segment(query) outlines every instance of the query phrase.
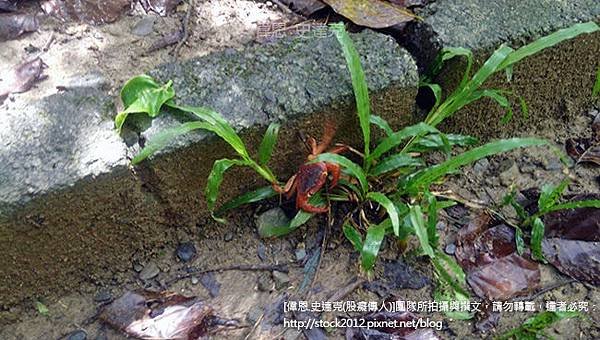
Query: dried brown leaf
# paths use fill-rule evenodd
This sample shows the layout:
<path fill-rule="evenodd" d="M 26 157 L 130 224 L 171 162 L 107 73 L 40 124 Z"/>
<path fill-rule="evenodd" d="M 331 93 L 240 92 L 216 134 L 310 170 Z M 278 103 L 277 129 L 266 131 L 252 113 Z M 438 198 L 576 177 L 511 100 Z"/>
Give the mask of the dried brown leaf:
<path fill-rule="evenodd" d="M 384 28 L 411 21 L 416 17 L 412 13 L 404 8 L 399 7 L 388 2 L 379 0 L 322 0 L 326 3 L 331 6 L 334 11 L 349 19 L 358 25 L 374 28 Z"/>
<path fill-rule="evenodd" d="M 551 238 L 542 240 L 542 248 L 545 258 L 560 271 L 565 274 L 578 280 L 589 282 L 595 285 L 600 285 L 600 242 L 594 242 L 578 240 L 572 240 L 557 238 Z"/>
<path fill-rule="evenodd" d="M 11 93 L 19 93 L 28 91 L 35 83 L 46 78 L 43 74 L 44 64 L 41 58 L 37 58 L 14 66 L 12 70 L 4 75 L 0 75 L 0 104 L 6 96 Z"/>
<path fill-rule="evenodd" d="M 129 11 L 131 7 L 131 0 L 48 0 L 41 3 L 41 7 L 46 14 L 55 16 L 63 20 L 82 22 L 97 25 L 116 21 L 121 15 Z"/>
<path fill-rule="evenodd" d="M 31 14 L 7 13 L 0 13 L 0 42 L 14 39 L 25 33 L 35 31 L 39 27 L 38 21 L 35 15 Z"/>

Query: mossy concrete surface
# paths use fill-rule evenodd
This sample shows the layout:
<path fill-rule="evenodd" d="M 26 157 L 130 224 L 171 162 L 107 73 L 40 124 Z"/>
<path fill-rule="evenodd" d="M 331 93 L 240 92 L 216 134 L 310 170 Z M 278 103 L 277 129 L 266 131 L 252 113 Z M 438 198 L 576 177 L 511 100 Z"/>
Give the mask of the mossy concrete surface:
<path fill-rule="evenodd" d="M 600 65 L 600 31 L 592 34 L 583 34 L 575 39 L 564 42 L 515 64 L 512 81 L 508 83 L 504 73 L 492 77 L 484 86 L 488 88 L 497 88 L 511 91 L 514 95 L 510 97 L 514 111 L 514 119 L 508 124 L 501 124 L 500 119 L 506 112 L 490 99 L 478 101 L 461 110 L 455 117 L 442 125 L 443 129 L 478 135 L 485 139 L 510 136 L 516 134 L 530 134 L 541 128 L 552 128 L 548 124 L 552 122 L 568 122 L 574 116 L 589 108 L 596 70 Z M 405 36 L 405 45 L 417 58 L 420 69 L 424 71 L 443 47 L 465 47 L 471 49 L 475 56 L 474 72 L 494 50 L 504 42 L 515 49 L 557 30 L 569 27 L 576 23 L 591 21 L 600 22 L 600 2 L 595 0 L 557 1 L 526 1 L 516 0 L 498 1 L 476 0 L 439 0 L 427 6 L 420 14 L 424 20 L 411 26 Z M 462 76 L 465 66 L 464 60 L 457 59 L 449 62 L 445 70 L 435 81 L 441 83 L 445 96 L 453 90 Z M 518 96 L 522 96 L 528 105 L 529 117 L 525 118 L 521 114 Z"/>
<path fill-rule="evenodd" d="M 207 215 L 203 191 L 206 179 L 215 159 L 234 156 L 225 143 L 205 133 L 192 134 L 179 140 L 167 152 L 133 169 L 128 159 L 139 150 L 139 143 L 148 139 L 164 128 L 186 119 L 173 113 L 166 113 L 152 122 L 135 115 L 121 137 L 113 130 L 114 100 L 102 87 L 74 87 L 32 103 L 18 100 L 5 103 L 0 110 L 0 250 L 0 308 L 25 300 L 56 296 L 76 288 L 83 279 L 99 284 L 117 280 L 120 272 L 130 269 L 133 255 L 144 257 L 159 251 L 164 244 L 176 241 L 176 231 L 183 227 L 195 228 Z M 335 37 L 302 36 L 283 40 L 267 45 L 250 46 L 240 51 L 231 50 L 184 62 L 166 65 L 150 73 L 161 81 L 173 80 L 180 103 L 209 106 L 220 112 L 239 130 L 249 149 L 255 152 L 265 127 L 272 121 L 282 122 L 283 126 L 272 163 L 281 180 L 285 180 L 306 157 L 306 151 L 297 137 L 297 131 L 320 137 L 325 119 L 333 119 L 339 125 L 336 140 L 359 146 L 361 141 L 357 125 L 350 76 Z M 368 31 L 353 36 L 364 63 L 372 95 L 373 110 L 397 126 L 410 120 L 414 107 L 418 78 L 416 65 L 410 55 L 387 36 Z M 226 198 L 267 183 L 249 171 L 237 169 L 226 175 L 222 197 Z"/>

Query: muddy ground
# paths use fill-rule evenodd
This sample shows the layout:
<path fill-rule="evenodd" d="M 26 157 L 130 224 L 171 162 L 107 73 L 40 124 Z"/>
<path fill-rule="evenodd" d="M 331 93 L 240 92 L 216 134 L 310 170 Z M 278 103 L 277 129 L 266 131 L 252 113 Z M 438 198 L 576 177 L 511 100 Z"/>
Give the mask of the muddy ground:
<path fill-rule="evenodd" d="M 261 239 L 256 232 L 256 217 L 278 202 L 271 201 L 236 210 L 224 226 L 208 218 L 198 221 L 196 227 L 177 229 L 178 239 L 192 243 L 197 252 L 187 264 L 178 259 L 176 248 L 165 246 L 154 259 L 142 253 L 133 255 L 129 271 L 120 272 L 104 269 L 115 277 L 111 285 L 100 286 L 91 278 L 81 278 L 78 290 L 58 299 L 35 297 L 2 313 L 11 321 L 0 328 L 0 339 L 83 339 L 81 330 L 91 339 L 125 339 L 124 334 L 101 323 L 97 318 L 98 308 L 129 290 L 142 288 L 157 290 L 163 289 L 205 299 L 220 317 L 239 320 L 238 328 L 221 331 L 213 336 L 217 339 L 294 339 L 306 336 L 294 329 L 285 329 L 277 321 L 283 314 L 282 299 L 295 296 L 305 277 L 304 266 L 320 248 L 319 236 L 327 229 L 328 221 L 324 215 L 316 218 L 289 236 L 276 239 Z M 54 18 L 43 17 L 39 31 L 3 44 L 0 54 L 1 67 L 10 66 L 36 53 L 52 39 L 53 43 L 43 57 L 49 78 L 27 93 L 18 95 L 34 98 L 51 93 L 71 79 L 99 70 L 112 81 L 108 86 L 120 84 L 128 78 L 176 57 L 169 54 L 173 47 L 146 53 L 153 42 L 179 27 L 181 18 L 185 15 L 187 5 L 181 5 L 171 17 L 146 16 L 139 8 L 114 23 L 98 27 L 74 23 L 64 23 Z M 494 157 L 465 168 L 463 173 L 449 178 L 439 189 L 451 190 L 467 201 L 485 204 L 499 203 L 512 183 L 523 189 L 561 181 L 567 175 L 574 180 L 568 192 L 599 192 L 598 168 L 583 164 L 577 165 L 566 173 L 555 157 L 545 149 L 533 148 Z M 205 1 L 198 5 L 189 42 L 181 51 L 182 59 L 229 47 L 236 47 L 256 39 L 258 23 L 279 22 L 291 23 L 299 20 L 296 16 L 283 12 L 276 5 L 246 1 Z M 372 280 L 359 285 L 340 300 L 379 301 L 388 296 L 413 301 L 433 300 L 434 279 L 428 261 L 412 252 L 400 253 L 397 245 L 387 240 L 384 245 Z M 329 298 L 365 278 L 358 264 L 359 258 L 338 227 L 328 232 L 319 271 L 304 300 L 317 301 Z M 559 339 L 600 339 L 600 314 L 592 308 L 589 319 L 564 320 L 551 327 L 548 333 Z M 575 282 L 557 287 L 535 297 L 534 301 L 589 301 L 591 306 L 600 304 L 600 295 L 597 288 Z M 561 128 L 550 131 L 536 131 L 534 135 L 547 138 L 562 146 L 567 137 L 588 137 L 591 121 L 598 111 L 592 108 L 587 112 L 576 113 L 577 121 L 557 123 Z M 443 321 L 443 327 L 435 333 L 442 338 L 485 338 L 491 335 L 476 332 L 475 321 L 453 321 L 435 313 L 421 316 Z M 240 265 L 261 265 L 285 265 L 289 272 L 231 270 L 175 279 L 193 269 L 206 269 Z M 414 288 L 376 288 L 383 275 L 384 263 L 393 268 L 409 267 L 404 284 Z M 515 312 L 503 314 L 497 327 L 491 334 L 498 334 L 521 324 L 531 314 Z M 542 287 L 552 287 L 566 278 L 550 266 L 542 266 Z M 443 242 L 452 243 L 460 224 L 453 218 L 444 219 Z M 150 32 L 144 35 L 135 34 L 132 29 L 142 21 L 144 26 L 152 21 Z M 343 338 L 345 329 L 331 329 L 326 334 L 332 338 Z M 335 313 L 322 318 L 348 315 Z M 40 308 L 40 304 L 48 308 L 46 313 Z"/>

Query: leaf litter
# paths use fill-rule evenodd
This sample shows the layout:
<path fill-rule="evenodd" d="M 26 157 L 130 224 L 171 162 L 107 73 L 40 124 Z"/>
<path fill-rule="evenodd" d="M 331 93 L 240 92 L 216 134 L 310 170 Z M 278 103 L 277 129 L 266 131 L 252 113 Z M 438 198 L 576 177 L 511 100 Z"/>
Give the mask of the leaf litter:
<path fill-rule="evenodd" d="M 5 75 L 0 75 L 0 105 L 8 95 L 8 94 L 25 92 L 31 89 L 37 82 L 48 77 L 42 73 L 46 66 L 40 57 L 35 58 L 35 59 L 16 65 Z"/>
<path fill-rule="evenodd" d="M 10 40 L 15 39 L 25 33 L 36 31 L 39 27 L 39 23 L 37 18 L 34 14 L 18 13 L 0 13 L 0 42 L 6 41 Z"/>

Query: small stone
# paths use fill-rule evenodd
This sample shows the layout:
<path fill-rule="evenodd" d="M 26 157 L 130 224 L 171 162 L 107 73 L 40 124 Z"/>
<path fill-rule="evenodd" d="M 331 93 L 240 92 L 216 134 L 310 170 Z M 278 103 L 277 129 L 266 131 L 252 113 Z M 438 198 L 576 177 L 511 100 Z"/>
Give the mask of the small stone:
<path fill-rule="evenodd" d="M 450 255 L 454 255 L 454 254 L 456 250 L 456 245 L 453 243 L 449 243 L 451 244 L 446 245 L 445 250 L 446 253 Z"/>
<path fill-rule="evenodd" d="M 257 255 L 261 261 L 265 261 L 267 258 L 265 245 L 262 242 L 258 244 L 257 251 Z"/>
<path fill-rule="evenodd" d="M 153 31 L 153 27 L 156 19 L 152 16 L 148 16 L 141 19 L 133 26 L 131 31 L 133 35 L 141 36 L 145 36 L 149 34 Z"/>
<path fill-rule="evenodd" d="M 112 295 L 110 291 L 108 289 L 102 288 L 96 293 L 94 297 L 94 301 L 99 302 L 104 302 L 108 301 L 112 299 Z"/>
<path fill-rule="evenodd" d="M 138 272 L 138 273 L 142 271 L 144 267 L 140 264 L 137 263 L 133 265 L 133 267 L 134 271 Z"/>
<path fill-rule="evenodd" d="M 259 216 L 257 220 L 257 227 L 259 236 L 264 238 L 276 236 L 278 235 L 277 232 L 281 227 L 288 226 L 290 222 L 289 218 L 287 217 L 285 213 L 281 208 L 277 207 L 266 211 Z"/>
<path fill-rule="evenodd" d="M 281 272 L 277 271 L 273 271 L 273 278 L 275 282 L 276 289 L 280 289 L 285 288 L 287 287 L 290 281 L 288 274 Z"/>
<path fill-rule="evenodd" d="M 87 333 L 84 331 L 82 330 L 78 330 L 71 333 L 67 336 L 67 340 L 86 340 L 87 338 Z"/>
<path fill-rule="evenodd" d="M 232 241 L 234 237 L 233 233 L 229 232 L 227 232 L 224 237 L 224 241 L 227 242 Z"/>
<path fill-rule="evenodd" d="M 198 284 L 199 283 L 199 279 L 196 277 L 192 277 L 191 279 L 191 283 L 194 285 Z"/>
<path fill-rule="evenodd" d="M 183 262 L 189 262 L 196 254 L 196 250 L 195 245 L 191 242 L 187 242 L 179 245 L 176 250 L 176 254 L 179 259 Z"/>
<path fill-rule="evenodd" d="M 265 274 L 259 276 L 257 280 L 257 287 L 259 291 L 266 292 L 270 292 L 273 287 L 272 279 L 271 278 L 270 274 L 266 273 L 263 273 Z"/>
<path fill-rule="evenodd" d="M 158 266 L 155 262 L 152 261 L 150 262 L 144 266 L 143 270 L 141 271 L 139 275 L 140 279 L 145 280 L 149 280 L 155 277 L 159 274 L 160 270 Z"/>
<path fill-rule="evenodd" d="M 473 171 L 478 174 L 482 174 L 486 172 L 488 169 L 490 165 L 489 161 L 487 158 L 483 158 L 476 162 L 473 166 Z"/>
<path fill-rule="evenodd" d="M 563 165 L 559 159 L 554 157 L 544 161 L 543 164 L 545 170 L 552 171 L 562 170 L 563 166 Z"/>
<path fill-rule="evenodd" d="M 247 314 L 246 316 L 246 320 L 250 325 L 254 325 L 260 318 L 263 313 L 263 311 L 261 307 L 255 306 L 256 307 L 251 308 Z"/>
<path fill-rule="evenodd" d="M 520 172 L 519 168 L 515 162 L 513 162 L 512 165 L 502 172 L 501 172 L 499 176 L 500 182 L 503 186 L 509 186 L 520 176 Z"/>
<path fill-rule="evenodd" d="M 299 243 L 295 251 L 296 260 L 298 261 L 302 261 L 306 256 L 306 251 L 304 243 Z"/>

